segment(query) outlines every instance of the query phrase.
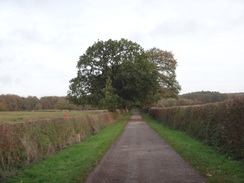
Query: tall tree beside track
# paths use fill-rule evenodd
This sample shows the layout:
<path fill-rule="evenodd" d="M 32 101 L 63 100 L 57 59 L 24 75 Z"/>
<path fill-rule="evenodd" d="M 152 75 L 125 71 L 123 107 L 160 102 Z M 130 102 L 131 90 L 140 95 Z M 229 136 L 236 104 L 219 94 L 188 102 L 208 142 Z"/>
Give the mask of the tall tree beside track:
<path fill-rule="evenodd" d="M 177 98 L 180 90 L 181 90 L 181 87 L 176 79 L 176 74 L 175 69 L 176 71 L 177 62 L 172 53 L 172 52 L 162 50 L 154 47 L 154 48 L 147 50 L 146 54 L 147 53 L 149 57 L 148 60 L 156 65 L 156 67 L 159 73 L 159 78 L 158 78 L 160 85 L 160 93 L 161 91 L 163 97 L 165 98 L 174 97 L 172 98 Z"/>
<path fill-rule="evenodd" d="M 151 104 L 158 100 L 163 95 L 168 95 L 166 89 L 171 92 L 170 96 L 178 94 L 180 87 L 174 89 L 176 78 L 169 78 L 174 75 L 169 75 L 167 79 L 163 80 L 162 76 L 163 72 L 168 72 L 163 70 L 168 68 L 159 67 L 156 62 L 153 62 L 150 54 L 146 53 L 140 45 L 131 41 L 124 39 L 118 40 L 109 40 L 104 42 L 99 40 L 89 47 L 86 51 L 80 58 L 77 64 L 78 71 L 76 77 L 70 80 L 70 84 L 68 94 L 69 100 L 76 104 L 91 104 L 95 106 L 105 106 L 113 110 L 116 108 L 130 108 L 134 106 L 143 107 Z M 114 106 L 108 106 L 107 104 L 112 102 Z M 173 66 L 171 70 L 176 69 Z"/>

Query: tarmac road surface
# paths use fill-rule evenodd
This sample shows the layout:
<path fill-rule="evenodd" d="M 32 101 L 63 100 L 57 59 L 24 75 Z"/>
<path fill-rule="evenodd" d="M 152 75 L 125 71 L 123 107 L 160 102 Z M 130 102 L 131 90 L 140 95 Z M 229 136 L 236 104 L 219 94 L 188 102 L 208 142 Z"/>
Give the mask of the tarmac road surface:
<path fill-rule="evenodd" d="M 122 134 L 109 150 L 95 169 L 87 178 L 86 183 L 206 183 L 207 181 L 175 152 L 162 138 L 151 129 L 138 113 L 134 113 Z"/>

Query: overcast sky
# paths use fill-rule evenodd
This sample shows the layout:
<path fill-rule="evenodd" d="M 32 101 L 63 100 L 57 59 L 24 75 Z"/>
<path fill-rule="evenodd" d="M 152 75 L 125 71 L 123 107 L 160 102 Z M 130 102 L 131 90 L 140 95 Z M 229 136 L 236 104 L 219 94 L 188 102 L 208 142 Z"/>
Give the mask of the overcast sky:
<path fill-rule="evenodd" d="M 118 40 L 123 37 L 138 43 L 145 49 L 154 47 L 173 52 L 178 64 L 177 71 L 177 79 L 182 87 L 181 94 L 196 91 L 216 91 L 228 93 L 235 92 L 244 92 L 244 0 L 238 0 L 0 0 L 0 94 L 15 94 L 25 97 L 30 95 L 39 97 L 46 96 L 65 96 L 68 90 L 69 80 L 76 76 L 77 71 L 76 66 L 79 56 L 83 54 L 89 46 L 99 39 L 105 41 L 109 39 Z"/>

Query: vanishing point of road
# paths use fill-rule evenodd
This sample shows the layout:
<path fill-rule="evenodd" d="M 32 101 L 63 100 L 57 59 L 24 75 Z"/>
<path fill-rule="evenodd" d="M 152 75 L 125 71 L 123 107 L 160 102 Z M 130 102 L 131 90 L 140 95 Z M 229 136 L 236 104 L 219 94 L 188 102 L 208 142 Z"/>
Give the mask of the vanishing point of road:
<path fill-rule="evenodd" d="M 109 150 L 95 169 L 87 178 L 86 183 L 206 183 L 207 181 L 194 169 L 177 154 L 162 138 L 151 129 L 138 113 L 134 113 L 130 119 L 122 134 Z"/>

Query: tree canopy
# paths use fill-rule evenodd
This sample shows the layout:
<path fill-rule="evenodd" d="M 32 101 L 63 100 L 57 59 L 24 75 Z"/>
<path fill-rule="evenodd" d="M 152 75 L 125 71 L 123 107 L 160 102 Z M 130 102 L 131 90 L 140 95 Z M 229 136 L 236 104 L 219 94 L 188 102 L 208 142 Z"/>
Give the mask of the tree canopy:
<path fill-rule="evenodd" d="M 170 57 L 174 62 L 173 67 L 165 67 L 164 63 L 170 65 L 164 60 L 160 61 L 161 58 L 157 58 L 152 54 L 150 50 L 147 52 L 138 44 L 125 39 L 118 40 L 110 40 L 106 41 L 101 41 L 99 40 L 89 47 L 83 55 L 79 59 L 77 66 L 78 71 L 76 77 L 70 80 L 70 84 L 68 94 L 69 100 L 76 104 L 91 104 L 95 106 L 100 106 L 114 110 L 117 108 L 130 108 L 134 106 L 141 107 L 149 105 L 153 103 L 166 93 L 165 91 L 171 91 L 170 95 L 177 94 L 180 88 L 175 78 L 174 70 L 176 65 L 176 61 Z"/>

